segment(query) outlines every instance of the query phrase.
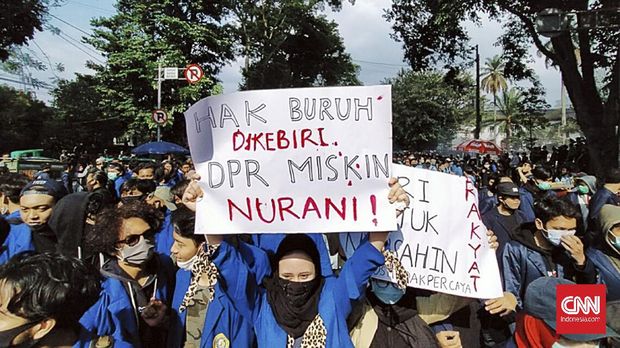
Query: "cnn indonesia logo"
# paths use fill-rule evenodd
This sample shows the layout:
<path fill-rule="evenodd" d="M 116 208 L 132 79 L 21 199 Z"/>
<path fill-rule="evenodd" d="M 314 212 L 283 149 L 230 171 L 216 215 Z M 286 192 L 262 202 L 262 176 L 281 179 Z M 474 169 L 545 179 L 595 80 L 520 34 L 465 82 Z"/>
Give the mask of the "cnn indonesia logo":
<path fill-rule="evenodd" d="M 557 334 L 602 334 L 606 332 L 606 289 L 605 285 L 599 284 L 591 285 L 557 285 L 556 292 L 556 330 Z"/>

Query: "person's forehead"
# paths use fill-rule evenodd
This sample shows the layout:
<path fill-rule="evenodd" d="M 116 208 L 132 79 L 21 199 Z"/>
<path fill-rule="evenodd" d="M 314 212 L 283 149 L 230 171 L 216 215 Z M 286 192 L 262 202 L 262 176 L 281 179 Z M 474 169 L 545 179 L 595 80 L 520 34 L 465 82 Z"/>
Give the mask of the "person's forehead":
<path fill-rule="evenodd" d="M 138 235 L 143 233 L 147 231 L 150 227 L 147 222 L 142 219 L 138 217 L 132 217 L 123 220 L 121 227 L 122 230 L 125 235 Z"/>
<path fill-rule="evenodd" d="M 576 227 L 577 222 L 576 218 L 563 216 L 557 216 L 557 217 L 550 219 L 547 224 L 548 226 L 561 227 L 567 227 L 569 228 Z"/>
<path fill-rule="evenodd" d="M 32 193 L 34 194 L 25 194 L 20 197 L 20 205 L 24 207 L 31 207 L 45 205 L 50 205 L 50 206 L 54 204 L 54 197 L 50 195 L 46 194 Z"/>

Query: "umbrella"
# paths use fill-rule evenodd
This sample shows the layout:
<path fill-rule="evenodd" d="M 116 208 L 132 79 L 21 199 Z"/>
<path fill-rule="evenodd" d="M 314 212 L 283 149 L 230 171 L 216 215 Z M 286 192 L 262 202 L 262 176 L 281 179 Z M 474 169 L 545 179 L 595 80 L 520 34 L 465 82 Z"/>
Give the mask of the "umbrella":
<path fill-rule="evenodd" d="M 469 140 L 462 143 L 455 148 L 460 151 L 467 152 L 479 153 L 484 154 L 491 154 L 500 155 L 502 151 L 497 145 L 490 141 L 484 140 L 472 139 L 474 140 Z"/>
<path fill-rule="evenodd" d="M 185 155 L 190 153 L 190 151 L 183 147 L 179 145 L 173 143 L 162 141 L 155 142 L 151 142 L 140 145 L 136 147 L 131 151 L 134 154 L 139 155 L 158 154 L 156 155 L 175 154 L 180 154 Z"/>

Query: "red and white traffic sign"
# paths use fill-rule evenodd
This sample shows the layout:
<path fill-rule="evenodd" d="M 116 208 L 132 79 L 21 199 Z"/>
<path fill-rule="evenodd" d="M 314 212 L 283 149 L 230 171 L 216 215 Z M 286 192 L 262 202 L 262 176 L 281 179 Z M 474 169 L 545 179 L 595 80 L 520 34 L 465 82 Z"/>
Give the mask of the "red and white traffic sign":
<path fill-rule="evenodd" d="M 152 115 L 152 119 L 155 123 L 159 125 L 163 125 L 167 122 L 168 118 L 168 117 L 167 113 L 163 110 L 159 109 L 157 109 L 153 111 Z"/>
<path fill-rule="evenodd" d="M 184 71 L 184 76 L 186 80 L 190 83 L 196 83 L 201 79 L 204 77 L 204 72 L 202 68 L 197 64 L 189 64 Z"/>

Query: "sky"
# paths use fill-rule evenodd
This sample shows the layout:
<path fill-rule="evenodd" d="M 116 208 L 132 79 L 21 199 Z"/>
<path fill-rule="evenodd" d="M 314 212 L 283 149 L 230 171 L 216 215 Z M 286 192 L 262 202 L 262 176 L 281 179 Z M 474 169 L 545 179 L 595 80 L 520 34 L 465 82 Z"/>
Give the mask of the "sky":
<path fill-rule="evenodd" d="M 344 0 L 342 10 L 338 12 L 326 11 L 327 17 L 337 23 L 347 51 L 360 69 L 359 79 L 366 85 L 378 84 L 386 78 L 395 76 L 400 69 L 408 67 L 403 60 L 403 51 L 401 43 L 395 41 L 389 36 L 392 31 L 390 23 L 383 18 L 383 12 L 390 6 L 391 0 L 356 0 L 354 6 Z M 114 0 L 65 0 L 64 5 L 50 9 L 50 24 L 60 29 L 61 35 L 54 35 L 49 31 L 37 32 L 28 48 L 43 62 L 55 64 L 60 63 L 66 68 L 63 72 L 35 72 L 34 76 L 49 83 L 53 77 L 72 79 L 76 73 L 89 74 L 94 72 L 85 66 L 86 60 L 105 61 L 92 47 L 80 42 L 81 37 L 91 32 L 90 19 L 94 17 L 109 17 L 115 13 Z M 501 49 L 493 45 L 502 31 L 501 24 L 483 18 L 481 26 L 466 23 L 472 45 L 479 44 L 481 64 L 488 58 L 501 53 Z M 547 92 L 547 102 L 553 106 L 559 105 L 561 85 L 559 70 L 545 68 L 544 59 L 535 57 L 534 68 Z M 224 94 L 236 91 L 241 78 L 240 69 L 242 58 L 223 68 L 219 76 L 224 88 Z M 48 90 L 39 89 L 34 91 L 38 98 L 48 103 L 52 100 Z M 0 78 L 17 80 L 20 78 L 0 71 Z M 20 88 L 19 84 L 0 80 L 1 83 Z M 535 53 L 536 49 L 532 47 L 530 52 Z"/>

